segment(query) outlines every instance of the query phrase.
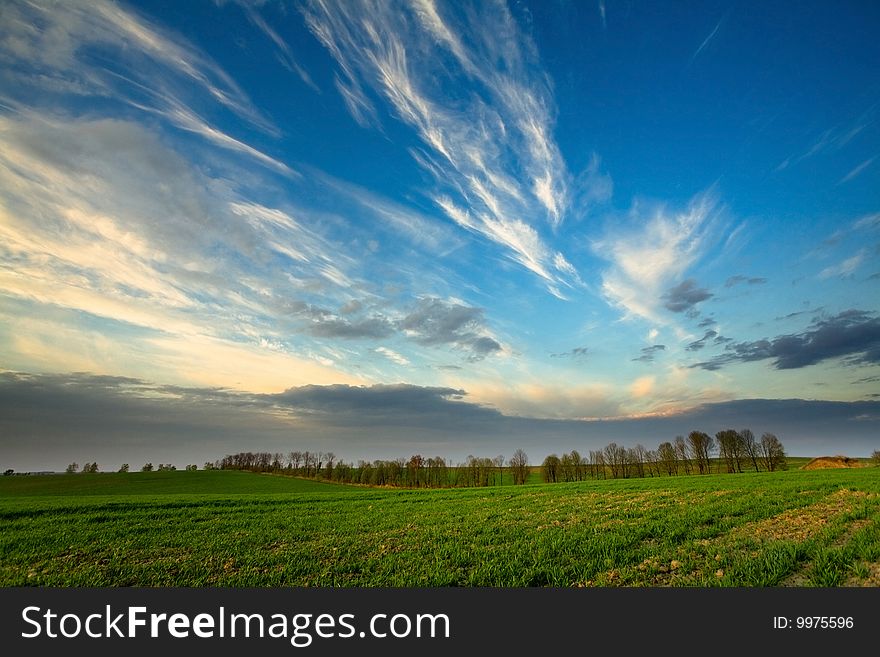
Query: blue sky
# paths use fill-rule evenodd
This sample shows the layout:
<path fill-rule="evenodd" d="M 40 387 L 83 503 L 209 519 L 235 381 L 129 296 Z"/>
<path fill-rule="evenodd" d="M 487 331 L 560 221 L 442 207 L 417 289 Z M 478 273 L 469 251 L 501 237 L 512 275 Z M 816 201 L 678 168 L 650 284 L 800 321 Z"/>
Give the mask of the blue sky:
<path fill-rule="evenodd" d="M 4 3 L 0 13 L 0 401 L 7 409 L 1 458 L 21 468 L 37 468 L 48 444 L 62 468 L 66 459 L 209 459 L 237 449 L 324 448 L 351 459 L 431 451 L 455 459 L 470 453 L 507 453 L 522 445 L 537 460 L 553 450 L 598 448 L 610 438 L 651 446 L 691 429 L 722 430 L 725 422 L 777 433 L 792 453 L 871 452 L 880 419 L 880 79 L 880 9 L 872 3 L 627 3 L 619 2 L 461 3 L 403 2 Z M 799 423 L 793 403 L 834 410 L 832 427 Z M 237 429 L 221 437 L 210 417 L 235 407 Z M 133 414 L 111 428 L 105 422 L 108 405 Z M 40 411 L 51 398 L 59 415 L 48 421 Z"/>

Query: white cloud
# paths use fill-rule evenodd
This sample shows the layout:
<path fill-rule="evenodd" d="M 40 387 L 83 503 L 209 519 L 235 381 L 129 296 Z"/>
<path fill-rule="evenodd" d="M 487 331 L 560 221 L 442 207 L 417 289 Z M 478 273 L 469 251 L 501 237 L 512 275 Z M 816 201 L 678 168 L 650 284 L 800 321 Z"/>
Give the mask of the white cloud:
<path fill-rule="evenodd" d="M 0 58 L 16 62 L 7 72 L 17 84 L 6 87 L 2 97 L 13 107 L 23 98 L 34 99 L 28 92 L 33 86 L 44 88 L 49 106 L 57 95 L 73 92 L 81 96 L 96 96 L 162 117 L 177 128 L 199 135 L 215 145 L 250 157 L 285 175 L 292 175 L 292 170 L 285 164 L 221 130 L 193 108 L 194 102 L 216 111 L 218 107 L 227 110 L 265 133 L 276 137 L 280 135 L 276 126 L 259 111 L 232 78 L 208 56 L 175 35 L 165 33 L 144 18 L 116 4 L 102 0 L 85 3 L 49 3 L 38 0 L 34 2 L 11 2 L 4 6 L 6 39 L 0 39 Z M 113 66 L 94 66 L 88 59 L 88 51 L 95 47 L 106 50 Z"/>
<path fill-rule="evenodd" d="M 187 107 L 175 103 L 171 108 L 157 112 L 181 129 L 197 134 L 219 146 L 247 155 L 277 171 L 287 176 L 296 176 L 296 172 L 284 163 L 221 131 L 209 124 Z"/>
<path fill-rule="evenodd" d="M 839 182 L 839 184 L 845 183 L 857 177 L 873 163 L 877 159 L 877 155 L 864 161 L 855 167 L 842 178 Z"/>
<path fill-rule="evenodd" d="M 724 18 L 720 19 L 714 28 L 708 35 L 701 43 L 694 53 L 691 58 L 692 63 L 700 53 L 709 43 L 716 35 L 723 22 Z"/>
<path fill-rule="evenodd" d="M 421 0 L 410 5 L 382 2 L 361 4 L 312 2 L 304 12 L 308 26 L 336 60 L 341 78 L 339 88 L 355 121 L 367 124 L 365 88 L 386 99 L 394 115 L 415 130 L 424 149 L 410 149 L 415 161 L 434 178 L 438 189 L 430 195 L 455 223 L 507 249 L 508 256 L 542 278 L 550 291 L 569 284 L 569 271 L 552 266 L 554 255 L 541 232 L 542 224 L 554 229 L 562 222 L 569 205 L 568 173 L 553 137 L 553 103 L 549 82 L 538 66 L 536 49 L 504 6 L 492 5 L 457 15 L 450 6 L 439 6 L 430 0 Z M 449 97 L 448 86 L 454 84 L 467 91 Z M 449 53 L 451 59 L 438 57 L 437 46 Z M 544 223 L 531 219 L 543 215 Z"/>
<path fill-rule="evenodd" d="M 324 303 L 341 304 L 358 283 L 352 272 L 357 266 L 305 216 L 300 222 L 289 212 L 234 197 L 217 196 L 213 181 L 162 143 L 156 135 L 132 123 L 117 121 L 62 121 L 33 115 L 0 119 L 5 148 L 0 153 L 0 294 L 24 302 L 36 317 L 52 308 L 66 308 L 101 322 L 108 336 L 137 328 L 175 351 L 174 345 L 202 340 L 217 347 L 209 352 L 264 361 L 269 355 L 237 343 L 281 345 L 280 336 L 306 330 L 303 323 L 322 310 L 301 298 L 305 294 Z M 202 365 L 206 383 L 213 373 L 226 377 L 228 364 L 211 362 L 207 355 Z M 47 349 L 33 342 L 34 354 Z"/>
<path fill-rule="evenodd" d="M 410 365 L 410 361 L 400 354 L 386 347 L 379 347 L 374 350 L 381 354 L 396 364 L 404 366 Z"/>
<path fill-rule="evenodd" d="M 319 94 L 320 90 L 306 70 L 302 68 L 296 60 L 290 46 L 265 20 L 252 4 L 243 4 L 242 6 L 248 19 L 271 40 L 278 50 L 278 59 L 287 69 L 296 73 L 304 83 Z"/>
<path fill-rule="evenodd" d="M 819 274 L 819 278 L 824 279 L 835 277 L 844 277 L 852 275 L 858 268 L 866 258 L 867 254 L 866 250 L 862 249 L 857 253 L 836 265 L 825 268 Z"/>
<path fill-rule="evenodd" d="M 637 379 L 630 385 L 630 394 L 637 399 L 649 396 L 653 392 L 657 378 L 653 376 L 644 376 Z"/>
<path fill-rule="evenodd" d="M 678 282 L 691 265 L 697 261 L 703 253 L 708 230 L 717 206 L 710 194 L 705 194 L 694 199 L 684 211 L 670 212 L 661 206 L 648 217 L 643 217 L 643 212 L 636 207 L 631 227 L 627 230 L 618 228 L 612 234 L 593 243 L 593 251 L 612 265 L 602 273 L 602 290 L 608 301 L 624 310 L 628 316 L 637 316 L 662 324 L 659 308 L 661 297 L 668 286 Z"/>

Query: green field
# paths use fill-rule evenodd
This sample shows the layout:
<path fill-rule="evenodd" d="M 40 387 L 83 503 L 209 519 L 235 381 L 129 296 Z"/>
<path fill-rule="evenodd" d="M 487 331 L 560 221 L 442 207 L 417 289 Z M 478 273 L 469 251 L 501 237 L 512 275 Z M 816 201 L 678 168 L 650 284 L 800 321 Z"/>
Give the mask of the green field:
<path fill-rule="evenodd" d="M 414 491 L 341 486 L 287 477 L 223 471 L 2 477 L 0 483 L 0 586 L 805 586 L 880 585 L 880 468 L 587 481 L 580 483 Z"/>

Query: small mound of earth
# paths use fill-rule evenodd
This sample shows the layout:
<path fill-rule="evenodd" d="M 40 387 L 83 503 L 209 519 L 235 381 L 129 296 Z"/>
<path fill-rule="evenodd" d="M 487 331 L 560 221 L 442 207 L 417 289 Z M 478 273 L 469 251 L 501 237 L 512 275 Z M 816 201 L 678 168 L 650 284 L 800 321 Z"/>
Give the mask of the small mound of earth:
<path fill-rule="evenodd" d="M 835 456 L 826 456 L 814 458 L 801 468 L 807 470 L 824 469 L 862 467 L 863 464 L 857 459 L 852 458 L 840 455 Z"/>

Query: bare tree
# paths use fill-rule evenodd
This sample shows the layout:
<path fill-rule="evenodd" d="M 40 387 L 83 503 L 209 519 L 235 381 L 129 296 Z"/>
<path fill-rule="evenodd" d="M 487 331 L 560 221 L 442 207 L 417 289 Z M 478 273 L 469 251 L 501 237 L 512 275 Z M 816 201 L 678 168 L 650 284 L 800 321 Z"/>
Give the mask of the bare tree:
<path fill-rule="evenodd" d="M 407 478 L 409 486 L 419 487 L 421 482 L 421 471 L 425 463 L 425 459 L 420 454 L 412 455 L 407 464 Z M 473 456 L 468 458 L 473 459 Z"/>
<path fill-rule="evenodd" d="M 546 457 L 542 465 L 542 476 L 544 481 L 548 483 L 555 483 L 558 481 L 560 472 L 560 458 L 555 454 L 551 454 Z"/>
<path fill-rule="evenodd" d="M 750 459 L 757 473 L 759 470 L 758 460 L 759 450 L 754 434 L 750 429 L 746 428 L 739 431 L 742 441 L 742 446 L 746 457 Z"/>
<path fill-rule="evenodd" d="M 647 449 L 641 444 L 637 444 L 636 446 L 632 451 L 632 460 L 635 468 L 635 472 L 640 478 L 644 478 L 645 474 L 645 470 L 644 467 L 646 459 Z"/>
<path fill-rule="evenodd" d="M 582 457 L 577 450 L 572 450 L 570 455 L 575 471 L 575 478 L 578 482 L 585 478 L 585 471 L 586 461 L 585 457 Z"/>
<path fill-rule="evenodd" d="M 147 462 L 142 466 L 141 471 L 144 472 L 149 472 L 153 471 L 154 467 L 152 463 L 151 462 Z"/>
<path fill-rule="evenodd" d="M 875 466 L 880 466 L 880 450 L 874 450 L 871 455 L 871 459 Z"/>
<path fill-rule="evenodd" d="M 499 485 L 503 485 L 503 476 L 504 456 L 500 454 L 494 458 L 494 466 L 498 468 L 499 480 L 498 478 Z"/>
<path fill-rule="evenodd" d="M 685 474 L 691 474 L 691 469 L 690 454 L 684 436 L 678 435 L 680 436 L 676 436 L 674 445 L 678 459 L 684 467 Z"/>
<path fill-rule="evenodd" d="M 660 469 L 659 458 L 657 450 L 648 450 L 645 457 L 647 466 L 651 477 L 660 476 Z"/>
<path fill-rule="evenodd" d="M 528 458 L 525 452 L 521 449 L 517 449 L 514 453 L 509 462 L 513 477 L 514 484 L 525 484 L 528 478 L 529 468 Z"/>
<path fill-rule="evenodd" d="M 591 472 L 594 479 L 599 479 L 601 474 L 601 478 L 605 479 L 607 475 L 606 468 L 605 454 L 603 450 L 591 450 L 589 453 L 590 456 Z"/>
<path fill-rule="evenodd" d="M 774 471 L 778 469 L 786 469 L 787 465 L 785 452 L 782 444 L 774 434 L 770 433 L 764 433 L 761 438 L 760 449 L 761 457 L 766 467 L 770 471 Z"/>
<path fill-rule="evenodd" d="M 129 471 L 129 467 L 130 467 L 128 463 L 123 463 L 120 467 L 118 471 L 118 472 L 123 473 L 128 473 Z"/>
<path fill-rule="evenodd" d="M 688 436 L 688 440 L 691 452 L 697 463 L 699 474 L 709 474 L 710 470 L 710 465 L 709 456 L 714 444 L 712 437 L 705 433 L 700 431 L 691 431 Z"/>
<path fill-rule="evenodd" d="M 659 445 L 657 452 L 658 459 L 661 467 L 666 474 L 670 476 L 677 474 L 678 470 L 678 455 L 674 446 L 669 442 L 664 442 Z"/>
<path fill-rule="evenodd" d="M 574 480 L 575 467 L 572 461 L 569 453 L 563 453 L 559 460 L 559 478 L 566 483 Z"/>
<path fill-rule="evenodd" d="M 728 472 L 742 472 L 741 465 L 741 461 L 744 454 L 744 450 L 742 446 L 742 437 L 736 430 L 728 429 L 715 433 L 720 455 L 725 461 Z"/>
<path fill-rule="evenodd" d="M 76 462 L 72 462 L 66 467 L 65 472 L 68 474 L 72 474 L 77 472 L 79 468 L 79 466 Z"/>
<path fill-rule="evenodd" d="M 605 463 L 610 467 L 612 478 L 618 478 L 624 476 L 626 449 L 613 442 L 608 445 L 603 449 Z"/>

